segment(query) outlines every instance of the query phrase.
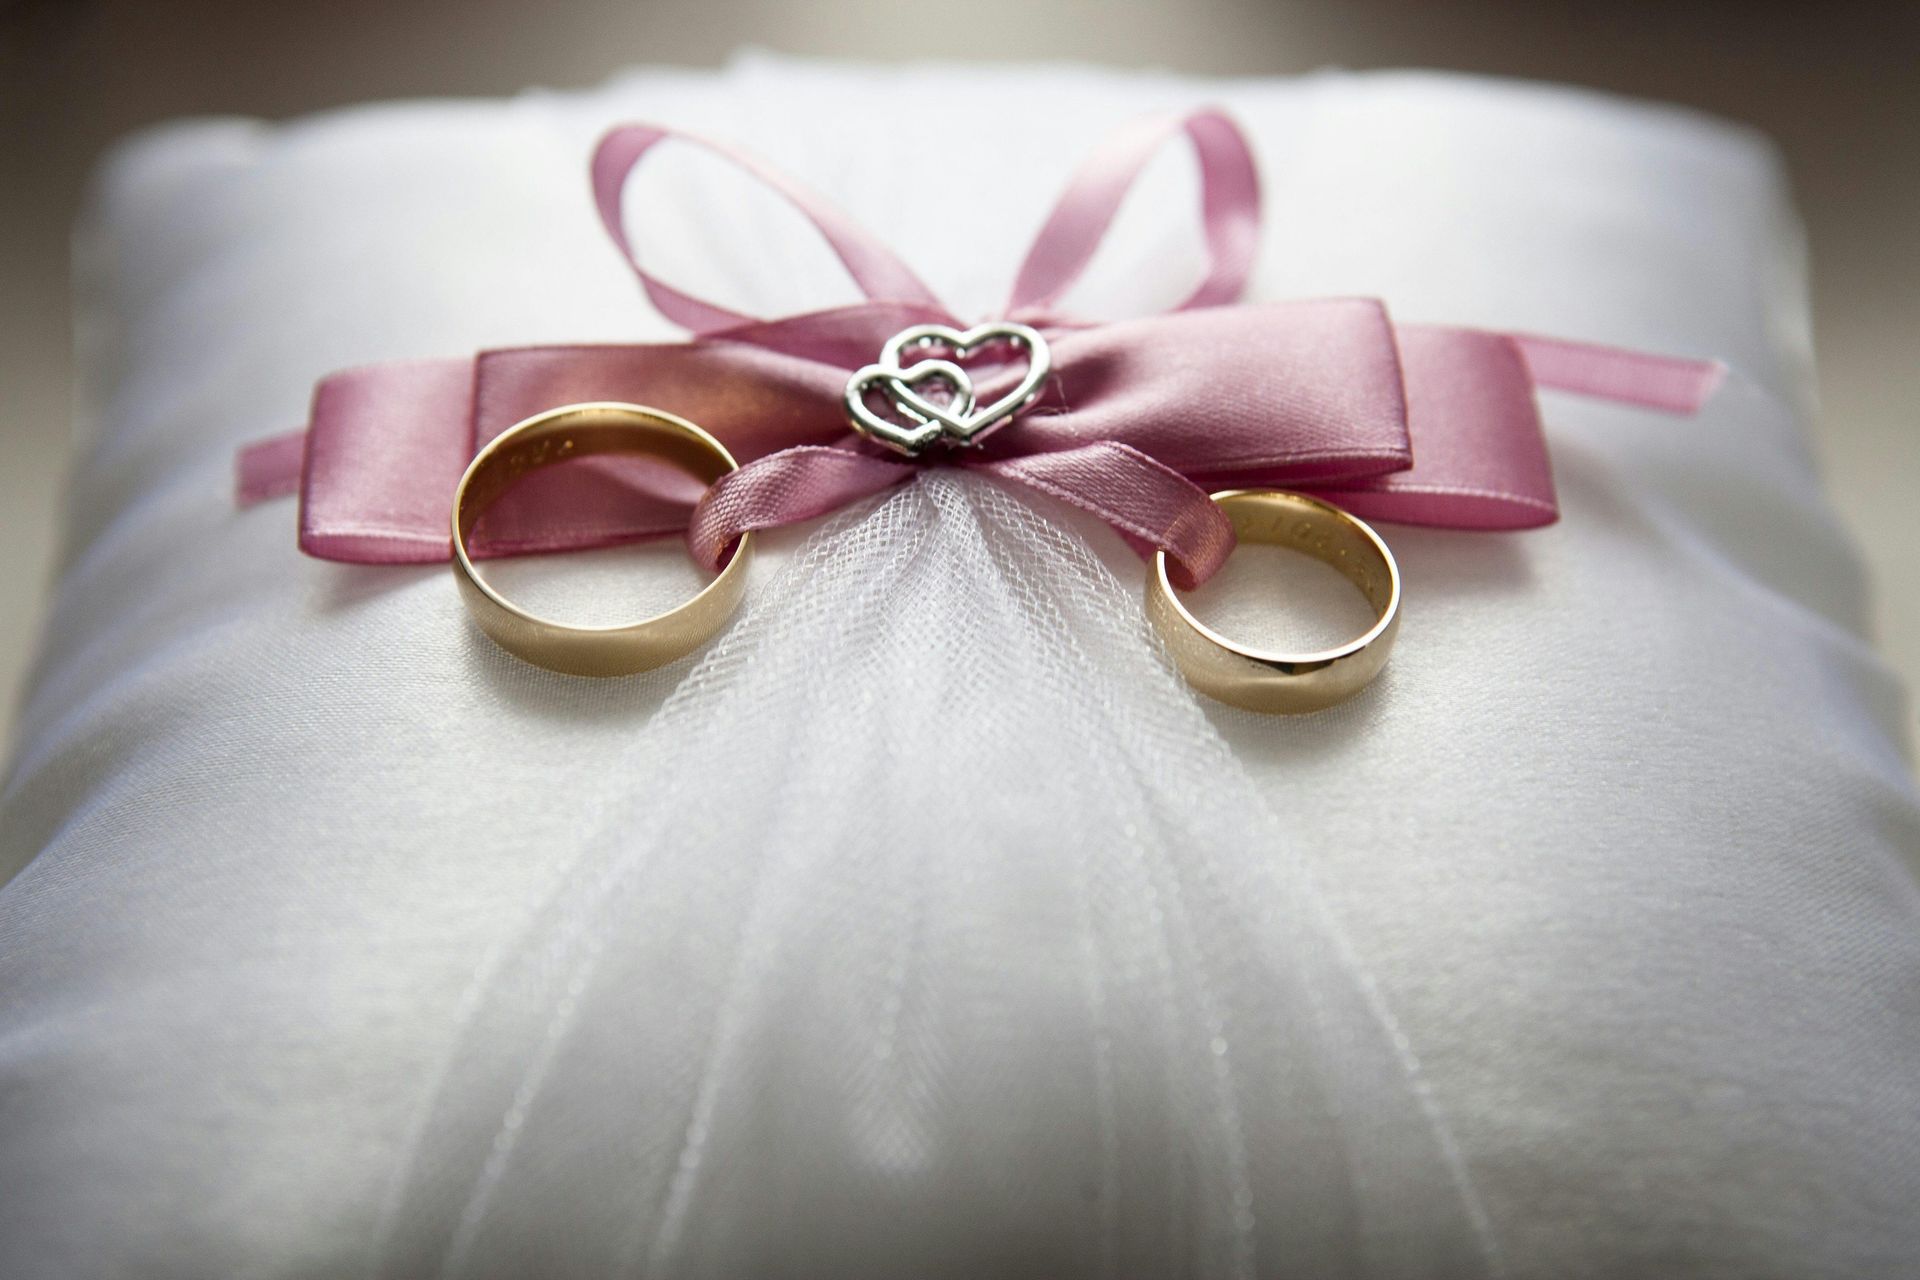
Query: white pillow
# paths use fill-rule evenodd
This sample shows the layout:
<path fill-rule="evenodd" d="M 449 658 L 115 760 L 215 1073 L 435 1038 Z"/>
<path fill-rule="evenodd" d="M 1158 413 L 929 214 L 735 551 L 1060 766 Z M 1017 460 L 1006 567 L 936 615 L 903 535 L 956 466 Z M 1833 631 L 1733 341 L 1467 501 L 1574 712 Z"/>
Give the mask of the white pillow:
<path fill-rule="evenodd" d="M 1567 91 L 1411 74 L 1214 83 L 1063 68 L 874 70 L 753 58 L 717 74 L 646 71 L 588 93 L 354 109 L 284 127 L 202 120 L 144 135 L 114 155 L 80 244 L 91 436 L 73 485 L 74 535 L 0 819 L 0 1011 L 0 1275 L 80 1275 L 1392 1275 L 1882 1277 L 1920 1272 L 1919 804 L 1896 742 L 1901 692 L 1862 640 L 1862 575 L 1817 487 L 1800 428 L 1812 396 L 1798 237 L 1771 151 L 1726 125 Z M 1353 704 L 1309 719 L 1269 719 L 1187 699 L 1138 624 L 1138 566 L 1107 531 L 949 480 L 919 484 L 793 556 L 806 531 L 777 536 L 746 616 L 708 655 L 626 682 L 571 681 L 508 660 L 471 631 L 445 572 L 324 565 L 296 554 L 291 507 L 231 508 L 234 446 L 299 423 L 314 379 L 354 362 L 531 342 L 668 339 L 592 223 L 583 161 L 605 126 L 646 118 L 748 143 L 882 233 L 964 315 L 996 304 L 1045 208 L 1086 145 L 1140 112 L 1219 102 L 1254 136 L 1270 201 L 1255 297 L 1381 295 L 1400 318 L 1532 331 L 1726 360 L 1731 380 L 1697 421 L 1549 397 L 1562 523 L 1518 536 L 1386 529 L 1408 581 L 1406 626 L 1388 674 Z M 648 239 L 680 282 L 771 314 L 847 299 L 818 245 L 728 173 L 663 159 Z M 1193 260 L 1186 161 L 1170 157 L 1128 208 L 1081 304 L 1096 315 L 1168 303 Z M 562 569 L 629 602 L 684 586 L 671 546 Z M 834 630 L 834 608 L 879 576 L 893 594 L 858 635 Z M 1251 556 L 1214 606 L 1254 627 Z"/>

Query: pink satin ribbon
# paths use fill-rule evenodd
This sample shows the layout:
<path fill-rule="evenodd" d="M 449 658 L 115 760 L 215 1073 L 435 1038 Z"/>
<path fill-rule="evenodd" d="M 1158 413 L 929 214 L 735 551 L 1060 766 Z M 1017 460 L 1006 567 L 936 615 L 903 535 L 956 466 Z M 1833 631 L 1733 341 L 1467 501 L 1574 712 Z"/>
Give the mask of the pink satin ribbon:
<path fill-rule="evenodd" d="M 906 480 L 925 464 L 977 469 L 1097 514 L 1139 550 L 1165 549 L 1183 586 L 1206 580 L 1232 551 L 1233 535 L 1208 489 L 1274 485 L 1320 493 L 1365 517 L 1462 529 L 1519 529 L 1552 523 L 1558 513 L 1534 389 L 1545 386 L 1681 414 L 1696 411 L 1720 380 L 1719 364 L 1506 333 L 1394 323 L 1376 299 L 1335 299 L 1237 306 L 1257 253 L 1261 203 L 1254 161 L 1241 130 L 1220 111 L 1142 121 L 1115 134 L 1076 172 L 1024 261 L 1004 313 L 1045 332 L 1055 369 L 1037 405 L 977 446 L 904 461 L 851 433 L 839 402 L 850 370 L 874 360 L 886 339 L 912 323 L 961 324 L 903 262 L 840 211 L 768 167 L 725 146 L 655 126 L 618 127 L 599 144 L 591 170 L 601 222 L 662 314 L 693 332 L 692 343 L 517 348 L 344 370 L 318 384 L 307 430 L 249 445 L 238 458 L 238 492 L 243 505 L 299 489 L 301 549 L 327 559 L 390 565 L 447 559 L 452 489 L 477 448 L 516 422 L 557 405 L 592 400 L 640 401 L 687 417 L 716 434 L 744 465 L 702 494 L 634 459 L 593 459 L 529 475 L 488 513 L 473 543 L 477 555 L 576 549 L 684 531 L 696 560 L 716 569 L 740 533 L 810 519 Z M 623 227 L 627 177 L 657 144 L 677 138 L 720 154 L 777 190 L 819 230 L 866 298 L 864 303 L 773 320 L 757 320 L 688 295 L 648 271 Z M 1168 313 L 1102 326 L 1071 320 L 1053 309 L 1087 266 L 1127 192 L 1159 147 L 1183 135 L 1198 157 L 1208 272 L 1188 299 Z M 982 403 L 1011 386 L 1011 371 L 980 385 Z"/>

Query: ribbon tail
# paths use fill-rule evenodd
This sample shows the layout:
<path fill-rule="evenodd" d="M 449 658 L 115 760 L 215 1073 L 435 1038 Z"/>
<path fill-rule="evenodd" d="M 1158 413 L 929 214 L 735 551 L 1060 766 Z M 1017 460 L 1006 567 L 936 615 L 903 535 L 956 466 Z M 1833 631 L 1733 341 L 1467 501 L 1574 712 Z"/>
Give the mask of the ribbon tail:
<path fill-rule="evenodd" d="M 1133 447 L 1106 440 L 1066 450 L 1006 457 L 967 466 L 1027 487 L 1094 514 L 1114 528 L 1138 553 L 1166 552 L 1174 584 L 1187 590 L 1207 580 L 1223 565 L 1236 544 L 1231 522 L 1205 491 L 1184 476 Z"/>
<path fill-rule="evenodd" d="M 706 491 L 695 506 L 687 530 L 688 547 L 696 563 L 714 573 L 723 567 L 733 545 L 743 533 L 787 525 L 818 517 L 903 482 L 917 471 L 916 467 L 848 449 L 828 446 L 798 446 L 759 458 L 724 476 Z"/>
<path fill-rule="evenodd" d="M 1717 361 L 1679 358 L 1600 345 L 1525 334 L 1506 335 L 1518 349 L 1536 386 L 1678 414 L 1693 414 L 1703 407 L 1724 380 L 1727 366 Z"/>
<path fill-rule="evenodd" d="M 235 455 L 235 506 L 244 509 L 271 500 L 292 495 L 299 491 L 306 462 L 308 431 L 303 429 L 258 440 L 243 446 Z"/>

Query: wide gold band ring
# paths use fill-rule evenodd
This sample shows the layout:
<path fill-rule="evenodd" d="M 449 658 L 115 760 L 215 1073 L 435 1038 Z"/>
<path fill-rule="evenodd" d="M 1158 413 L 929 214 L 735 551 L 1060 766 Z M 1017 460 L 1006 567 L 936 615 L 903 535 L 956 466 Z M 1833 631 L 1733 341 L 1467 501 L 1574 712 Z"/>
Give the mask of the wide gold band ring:
<path fill-rule="evenodd" d="M 610 626 L 574 626 L 539 617 L 505 599 L 480 576 L 469 554 L 468 541 L 481 516 L 507 489 L 528 472 L 571 459 L 609 454 L 642 455 L 673 465 L 709 485 L 738 466 L 723 444 L 696 425 L 664 412 L 626 403 L 587 403 L 560 407 L 524 420 L 499 435 L 477 454 L 456 487 L 452 512 L 454 572 L 465 603 L 483 631 L 502 648 L 531 663 L 562 673 L 592 676 L 624 675 L 661 666 L 698 648 L 724 625 L 741 600 L 751 553 L 751 534 L 743 535 L 719 575 L 695 596 L 670 611 L 636 622 Z"/>
<path fill-rule="evenodd" d="M 1194 689 L 1221 701 L 1260 712 L 1294 714 L 1321 710 L 1349 698 L 1366 686 L 1383 668 L 1398 630 L 1400 589 L 1398 568 L 1387 546 L 1369 525 L 1336 507 L 1303 495 L 1273 490 L 1231 490 L 1210 495 L 1229 517 L 1239 541 L 1292 548 L 1329 564 L 1354 584 L 1374 609 L 1378 621 L 1352 642 L 1318 652 L 1278 653 L 1233 642 L 1204 625 L 1187 609 L 1170 581 L 1165 552 L 1156 555 L 1148 577 L 1146 610 L 1180 670 Z"/>

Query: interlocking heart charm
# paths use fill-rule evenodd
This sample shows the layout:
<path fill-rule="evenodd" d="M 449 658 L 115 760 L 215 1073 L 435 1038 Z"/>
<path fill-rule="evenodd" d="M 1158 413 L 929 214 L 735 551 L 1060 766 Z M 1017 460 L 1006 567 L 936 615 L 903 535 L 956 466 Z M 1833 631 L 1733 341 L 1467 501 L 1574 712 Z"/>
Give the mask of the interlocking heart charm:
<path fill-rule="evenodd" d="M 924 324 L 905 329 L 885 343 L 879 361 L 855 371 L 847 384 L 844 401 L 849 421 L 865 436 L 901 453 L 916 456 L 938 440 L 957 447 L 972 445 L 1031 405 L 1039 396 L 1050 373 L 1050 356 L 1045 338 L 1031 327 L 1013 322 L 993 322 L 962 331 L 943 324 Z M 980 352 L 1006 347 L 1026 355 L 1026 373 L 1011 391 L 985 407 L 978 406 L 972 379 L 961 363 Z M 877 394 L 903 421 L 877 413 L 869 400 Z M 922 392 L 938 385 L 948 393 L 944 402 L 931 399 Z"/>

